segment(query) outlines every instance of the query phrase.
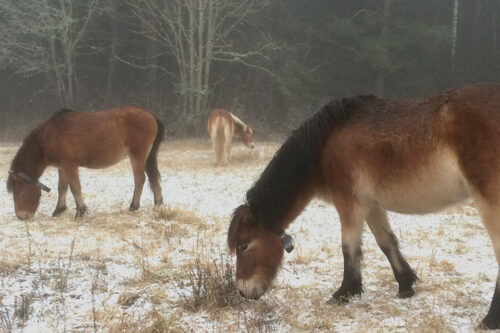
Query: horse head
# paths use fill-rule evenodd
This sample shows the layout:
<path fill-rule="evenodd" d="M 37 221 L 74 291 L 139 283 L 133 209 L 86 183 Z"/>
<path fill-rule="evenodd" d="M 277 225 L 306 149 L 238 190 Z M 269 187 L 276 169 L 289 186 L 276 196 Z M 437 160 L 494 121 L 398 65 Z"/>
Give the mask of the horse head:
<path fill-rule="evenodd" d="M 9 171 L 9 176 L 7 182 L 7 189 L 9 193 L 13 193 L 15 213 L 19 219 L 24 220 L 31 218 L 35 213 L 39 205 L 41 194 L 41 190 L 50 191 L 48 187 L 33 179 L 29 176 L 22 172 L 17 172 Z"/>
<path fill-rule="evenodd" d="M 247 298 L 258 299 L 267 290 L 274 278 L 283 258 L 283 250 L 286 249 L 289 253 L 293 248 L 291 241 L 291 237 L 283 232 L 272 230 L 262 224 L 259 220 L 252 212 L 248 205 L 241 205 L 234 212 L 230 225 L 228 233 L 228 246 L 231 253 L 236 253 L 236 274 L 237 286 L 241 294 Z"/>
<path fill-rule="evenodd" d="M 248 147 L 252 149 L 256 146 L 254 144 L 253 141 L 253 132 L 251 128 L 249 126 L 245 125 L 241 134 L 241 138 L 244 144 Z"/>

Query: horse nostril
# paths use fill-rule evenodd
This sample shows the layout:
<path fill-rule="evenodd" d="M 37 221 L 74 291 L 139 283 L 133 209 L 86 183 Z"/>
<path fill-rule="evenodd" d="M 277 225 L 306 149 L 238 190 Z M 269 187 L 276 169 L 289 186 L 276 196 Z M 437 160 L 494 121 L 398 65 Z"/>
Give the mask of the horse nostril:
<path fill-rule="evenodd" d="M 250 147 L 252 149 L 254 149 L 255 145 L 254 147 L 254 144 L 250 144 L 249 148 Z"/>

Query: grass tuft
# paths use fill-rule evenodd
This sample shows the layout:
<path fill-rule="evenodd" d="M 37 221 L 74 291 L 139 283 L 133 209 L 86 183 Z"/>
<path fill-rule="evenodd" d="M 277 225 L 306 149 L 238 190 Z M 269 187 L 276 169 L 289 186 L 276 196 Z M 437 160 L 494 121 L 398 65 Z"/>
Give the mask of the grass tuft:
<path fill-rule="evenodd" d="M 184 284 L 188 286 L 188 292 L 180 292 L 181 306 L 185 309 L 194 312 L 202 310 L 211 310 L 234 306 L 240 304 L 242 300 L 234 283 L 234 273 L 231 262 L 222 255 L 220 261 L 215 260 L 208 263 L 201 260 L 200 256 L 196 258 L 194 264 L 188 269 L 186 278 L 187 282 L 180 283 L 180 287 L 185 291 Z"/>

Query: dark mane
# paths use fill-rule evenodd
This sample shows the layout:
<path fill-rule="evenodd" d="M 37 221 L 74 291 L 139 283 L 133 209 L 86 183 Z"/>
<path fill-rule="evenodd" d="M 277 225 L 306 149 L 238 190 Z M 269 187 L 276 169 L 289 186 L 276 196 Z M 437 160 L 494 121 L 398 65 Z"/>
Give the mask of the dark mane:
<path fill-rule="evenodd" d="M 379 100 L 372 96 L 359 96 L 352 98 L 340 99 L 323 106 L 317 113 L 307 120 L 297 129 L 293 132 L 277 152 L 266 168 L 250 190 L 246 193 L 246 200 L 253 214 L 268 227 L 277 231 L 282 220 L 293 205 L 294 201 L 298 194 L 305 190 L 307 185 L 311 182 L 312 178 L 317 171 L 317 161 L 321 154 L 326 138 L 334 127 L 341 127 L 354 117 L 364 111 L 362 105 L 369 101 Z"/>
<path fill-rule="evenodd" d="M 48 120 L 44 121 L 36 127 L 27 135 L 15 156 L 11 164 L 10 171 L 17 172 L 21 171 L 30 174 L 32 170 L 41 159 L 43 155 L 42 149 L 39 140 L 40 140 L 39 135 L 48 123 L 60 120 L 73 110 L 63 109 L 54 113 Z M 7 181 L 7 191 L 10 193 L 13 189 L 13 179 L 11 175 L 9 175 Z"/>

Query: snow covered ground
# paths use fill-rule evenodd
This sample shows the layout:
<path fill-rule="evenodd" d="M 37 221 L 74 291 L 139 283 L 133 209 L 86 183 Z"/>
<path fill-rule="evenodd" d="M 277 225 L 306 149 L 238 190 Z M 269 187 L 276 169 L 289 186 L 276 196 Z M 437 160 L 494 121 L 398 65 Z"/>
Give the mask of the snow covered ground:
<path fill-rule="evenodd" d="M 37 214 L 28 222 L 20 221 L 14 216 L 12 196 L 5 191 L 5 183 L 10 162 L 18 148 L 18 144 L 0 144 L 0 282 L 0 331 L 47 332 L 81 331 L 142 332 L 257 331 L 261 332 L 332 331 L 346 332 L 385 331 L 473 331 L 487 311 L 493 293 L 497 267 L 490 242 L 474 208 L 469 202 L 438 214 L 422 216 L 390 215 L 393 228 L 400 240 L 402 251 L 420 278 L 413 299 L 397 299 L 397 286 L 388 263 L 367 229 L 364 235 L 364 259 L 363 264 L 364 294 L 345 305 L 330 306 L 325 303 L 340 284 L 343 270 L 338 217 L 334 208 L 315 199 L 288 230 L 295 238 L 296 250 L 287 255 L 273 287 L 259 301 L 247 301 L 236 295 L 233 286 L 220 291 L 213 285 L 229 277 L 235 260 L 226 253 L 226 233 L 231 213 L 242 202 L 246 191 L 258 176 L 279 146 L 278 142 L 258 142 L 256 150 L 250 151 L 238 143 L 233 149 L 233 162 L 227 167 L 215 168 L 208 139 L 170 141 L 162 145 L 159 159 L 165 205 L 164 209 L 153 209 L 151 192 L 145 187 L 138 212 L 128 212 L 133 188 L 132 172 L 127 160 L 105 170 L 81 169 L 81 183 L 90 214 L 75 221 L 73 197 L 68 193 L 69 211 L 57 218 L 50 217 L 57 200 L 57 171 L 49 168 L 39 179 L 54 190 L 43 194 Z"/>

